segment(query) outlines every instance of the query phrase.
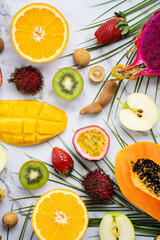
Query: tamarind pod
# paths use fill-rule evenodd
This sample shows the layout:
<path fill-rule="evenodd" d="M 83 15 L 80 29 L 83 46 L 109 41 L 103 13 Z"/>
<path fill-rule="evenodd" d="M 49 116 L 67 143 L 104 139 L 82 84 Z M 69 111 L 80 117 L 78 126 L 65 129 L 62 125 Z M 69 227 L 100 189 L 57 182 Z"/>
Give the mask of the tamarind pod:
<path fill-rule="evenodd" d="M 106 81 L 106 82 L 103 89 L 98 98 L 96 102 L 100 103 L 103 107 L 104 106 L 109 103 L 112 99 L 115 92 L 117 88 L 117 83 L 115 81 L 109 80 L 110 81 Z"/>
<path fill-rule="evenodd" d="M 96 114 L 101 112 L 103 108 L 103 107 L 100 103 L 96 102 L 92 103 L 81 109 L 79 114 L 81 115 L 88 114 Z"/>

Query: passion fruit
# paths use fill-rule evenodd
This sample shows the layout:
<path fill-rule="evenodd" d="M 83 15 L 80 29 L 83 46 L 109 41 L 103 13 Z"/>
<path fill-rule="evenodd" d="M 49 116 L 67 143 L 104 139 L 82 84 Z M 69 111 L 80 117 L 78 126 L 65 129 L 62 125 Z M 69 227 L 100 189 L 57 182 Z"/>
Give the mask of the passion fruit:
<path fill-rule="evenodd" d="M 105 155 L 107 154 L 110 142 L 110 140 L 109 136 L 105 131 L 104 129 L 96 125 L 91 125 L 93 126 L 89 126 L 82 128 L 78 129 L 75 133 L 72 141 L 75 148 L 75 149 L 80 156 L 89 161 L 98 161 L 104 158 Z"/>

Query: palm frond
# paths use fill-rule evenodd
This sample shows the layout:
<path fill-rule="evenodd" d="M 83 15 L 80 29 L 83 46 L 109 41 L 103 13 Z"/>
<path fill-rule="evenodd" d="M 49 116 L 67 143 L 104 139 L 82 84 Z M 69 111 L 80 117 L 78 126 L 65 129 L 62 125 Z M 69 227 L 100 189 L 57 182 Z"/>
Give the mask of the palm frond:
<path fill-rule="evenodd" d="M 150 81 L 150 78 L 148 77 L 146 86 L 145 93 L 146 95 Z"/>
<path fill-rule="evenodd" d="M 121 128 L 133 141 L 134 142 L 136 143 L 137 141 L 130 135 L 132 134 L 129 134 L 121 125 Z"/>
<path fill-rule="evenodd" d="M 157 99 L 158 87 L 159 85 L 160 77 L 158 77 L 157 80 L 156 89 L 155 94 L 155 98 L 154 100 L 156 103 Z"/>
<path fill-rule="evenodd" d="M 124 86 L 118 99 L 120 100 L 123 94 L 126 89 L 126 88 L 129 83 L 129 79 Z M 115 112 L 115 118 L 117 115 L 119 104 L 121 102 L 117 101 L 117 106 Z"/>
<path fill-rule="evenodd" d="M 30 240 L 32 240 L 34 236 L 34 230 L 31 235 Z"/>
<path fill-rule="evenodd" d="M 28 211 L 23 224 L 22 228 L 20 233 L 19 240 L 23 240 L 26 230 L 29 218 L 31 213 L 32 205 L 31 205 Z"/>
<path fill-rule="evenodd" d="M 154 134 L 153 129 L 150 130 L 151 134 L 151 135 L 155 143 L 158 144 L 156 138 Z"/>
<path fill-rule="evenodd" d="M 111 0 L 104 2 L 90 6 L 91 7 L 95 7 L 107 4 L 108 3 L 115 1 L 119 1 L 117 0 Z"/>
<path fill-rule="evenodd" d="M 128 20 L 128 24 L 129 23 L 134 20 L 137 19 L 139 18 L 137 17 L 139 17 L 146 13 L 152 9 L 159 5 L 159 3 L 154 4 L 156 5 L 151 6 L 151 7 L 146 9 L 146 10 L 132 18 L 133 19 Z"/>
<path fill-rule="evenodd" d="M 153 3 L 159 1 L 157 0 L 149 0 L 147 1 L 145 0 L 141 2 L 128 9 L 124 10 L 123 13 L 127 16 L 131 15 L 131 14 L 136 12 L 142 9 L 143 9 L 143 12 L 142 12 L 129 20 L 128 19 L 128 23 L 132 22 L 133 21 L 147 12 L 156 7 L 160 4 L 158 3 L 157 3 L 150 7 L 146 9 L 144 8 L 146 7 Z M 114 15 L 108 18 L 106 18 L 100 21 L 94 22 L 89 23 L 91 24 L 86 25 L 86 27 L 82 29 L 79 30 L 87 30 L 93 28 L 98 27 L 108 20 L 115 17 L 115 15 Z M 140 19 L 137 23 L 141 21 Z"/>
<path fill-rule="evenodd" d="M 110 105 L 109 114 L 108 112 L 107 122 L 109 120 L 112 109 L 114 103 L 119 90 L 121 86 L 123 80 L 120 80 L 118 83 L 118 85 L 112 100 Z M 135 57 L 136 52 L 133 52 L 128 59 L 126 63 L 126 65 L 131 64 L 131 62 L 132 62 L 134 57 Z M 123 59 L 121 58 L 119 62 Z M 122 97 L 122 93 L 121 96 L 119 97 Z M 130 49 L 132 49 L 131 47 Z M 124 54 L 123 56 L 125 56 Z"/>
<path fill-rule="evenodd" d="M 137 92 L 139 92 L 141 85 L 144 77 L 143 75 L 140 79 L 139 84 L 137 88 Z"/>
<path fill-rule="evenodd" d="M 157 1 L 158 0 L 151 0 L 147 1 L 145 0 L 143 1 L 124 11 L 124 14 L 128 16 L 129 15 L 136 12 L 137 11 L 143 9 L 147 6 Z"/>
<path fill-rule="evenodd" d="M 101 14 L 92 21 L 92 24 L 94 22 L 101 17 L 116 7 L 124 3 L 125 2 L 127 1 L 125 0 L 124 0 L 119 3 L 113 6 Z"/>

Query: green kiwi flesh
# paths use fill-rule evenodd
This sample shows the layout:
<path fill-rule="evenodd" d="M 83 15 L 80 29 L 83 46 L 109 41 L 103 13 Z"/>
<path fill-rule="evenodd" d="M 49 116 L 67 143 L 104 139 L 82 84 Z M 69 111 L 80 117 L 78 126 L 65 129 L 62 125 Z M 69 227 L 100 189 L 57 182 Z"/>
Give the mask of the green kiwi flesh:
<path fill-rule="evenodd" d="M 84 84 L 83 79 L 81 75 L 76 69 L 67 67 L 69 68 L 63 68 L 58 71 L 54 76 L 52 86 L 53 84 L 53 89 L 58 96 L 65 100 L 72 100 L 78 97 L 82 91 L 83 90 L 83 86 Z"/>
<path fill-rule="evenodd" d="M 19 173 L 19 179 L 22 185 L 25 189 L 32 190 L 37 189 L 43 186 L 47 181 L 49 177 L 49 172 L 47 168 L 42 162 L 35 160 L 31 160 L 29 161 L 28 161 L 24 164 L 22 166 Z"/>

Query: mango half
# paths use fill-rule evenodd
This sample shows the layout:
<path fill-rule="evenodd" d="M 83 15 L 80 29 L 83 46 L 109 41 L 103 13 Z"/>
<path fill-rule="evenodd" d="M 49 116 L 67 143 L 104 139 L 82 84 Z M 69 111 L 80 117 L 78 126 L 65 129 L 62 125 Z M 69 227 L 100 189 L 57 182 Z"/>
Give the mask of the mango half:
<path fill-rule="evenodd" d="M 40 143 L 45 141 L 53 137 L 62 132 L 66 129 L 67 121 L 67 117 L 65 112 L 51 105 L 41 101 L 33 100 L 0 100 L 0 141 L 13 145 L 20 146 L 32 145 Z"/>

